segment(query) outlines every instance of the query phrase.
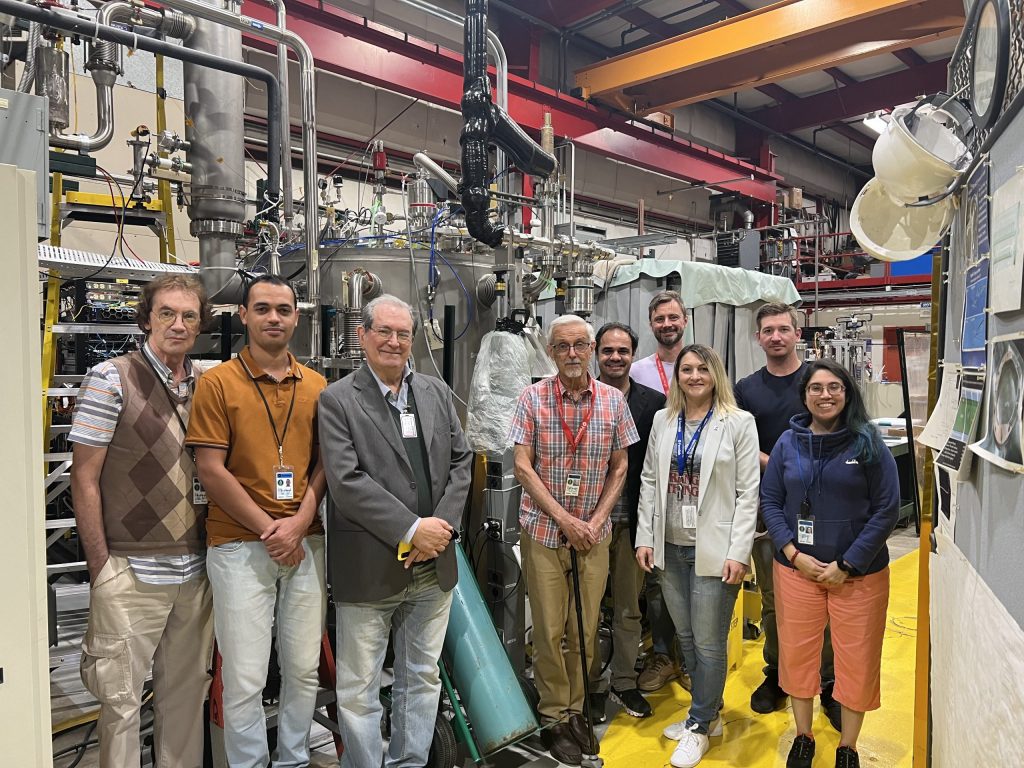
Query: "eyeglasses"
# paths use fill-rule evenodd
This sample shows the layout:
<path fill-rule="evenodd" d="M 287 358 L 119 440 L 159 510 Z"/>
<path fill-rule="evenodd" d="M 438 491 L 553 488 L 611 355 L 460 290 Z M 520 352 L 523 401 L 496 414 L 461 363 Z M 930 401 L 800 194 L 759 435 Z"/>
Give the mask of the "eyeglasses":
<path fill-rule="evenodd" d="M 381 340 L 388 341 L 394 336 L 400 344 L 405 344 L 411 342 L 413 336 L 412 332 L 404 330 L 398 331 L 385 327 L 371 329 Z"/>
<path fill-rule="evenodd" d="M 818 383 L 808 384 L 806 388 L 807 392 L 812 395 L 819 396 L 823 394 L 826 390 L 831 395 L 837 395 L 846 391 L 845 385 L 839 382 L 831 382 L 826 385 Z"/>
<path fill-rule="evenodd" d="M 180 315 L 183 324 L 189 327 L 197 327 L 200 321 L 200 314 L 193 311 L 187 311 L 179 313 L 167 308 L 163 308 L 156 312 L 156 318 L 161 325 L 168 326 L 172 325 Z"/>
<path fill-rule="evenodd" d="M 570 349 L 573 349 L 577 355 L 581 355 L 590 349 L 591 343 L 579 341 L 573 344 L 571 344 L 564 342 L 552 345 L 552 348 L 560 355 L 564 355 L 568 353 Z"/>

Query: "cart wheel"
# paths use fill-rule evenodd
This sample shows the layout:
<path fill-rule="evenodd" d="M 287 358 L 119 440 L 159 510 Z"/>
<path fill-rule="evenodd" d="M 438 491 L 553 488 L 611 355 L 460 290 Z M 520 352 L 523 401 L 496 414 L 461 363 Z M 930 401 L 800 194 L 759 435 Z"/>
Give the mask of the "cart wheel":
<path fill-rule="evenodd" d="M 439 713 L 435 719 L 434 732 L 426 768 L 454 768 L 458 758 L 458 748 L 454 732 L 448 719 Z"/>
<path fill-rule="evenodd" d="M 539 693 L 533 680 L 524 674 L 519 674 L 517 677 L 519 684 L 533 713 L 537 714 L 540 701 Z"/>

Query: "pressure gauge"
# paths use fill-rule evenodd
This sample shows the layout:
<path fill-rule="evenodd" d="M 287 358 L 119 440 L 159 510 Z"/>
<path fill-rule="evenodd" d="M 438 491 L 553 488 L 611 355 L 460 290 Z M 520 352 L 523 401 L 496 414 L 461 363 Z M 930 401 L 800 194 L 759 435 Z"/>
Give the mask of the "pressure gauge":
<path fill-rule="evenodd" d="M 999 115 L 1004 97 L 1010 53 L 1010 25 L 1008 0 L 981 0 L 974 16 L 974 30 L 971 54 L 971 104 L 974 122 L 979 129 L 989 128 Z"/>

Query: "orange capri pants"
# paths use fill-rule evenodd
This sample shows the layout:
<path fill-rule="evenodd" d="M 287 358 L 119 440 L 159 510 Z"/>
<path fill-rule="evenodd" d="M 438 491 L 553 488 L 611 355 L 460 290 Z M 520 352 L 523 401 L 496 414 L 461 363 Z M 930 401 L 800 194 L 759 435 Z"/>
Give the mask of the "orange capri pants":
<path fill-rule="evenodd" d="M 781 688 L 793 697 L 806 699 L 815 697 L 820 691 L 820 662 L 825 626 L 830 624 L 835 663 L 834 698 L 849 709 L 859 712 L 871 711 L 880 708 L 880 683 L 881 653 L 889 593 L 889 568 L 861 577 L 848 578 L 841 586 L 827 587 L 807 579 L 794 569 L 782 565 L 776 561 L 773 565 L 780 653 L 779 678 Z"/>

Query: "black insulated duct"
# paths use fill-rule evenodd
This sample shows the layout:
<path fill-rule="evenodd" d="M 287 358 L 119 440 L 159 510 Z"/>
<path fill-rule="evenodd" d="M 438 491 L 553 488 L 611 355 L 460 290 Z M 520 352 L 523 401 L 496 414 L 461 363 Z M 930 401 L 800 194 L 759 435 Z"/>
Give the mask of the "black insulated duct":
<path fill-rule="evenodd" d="M 461 102 L 464 125 L 460 136 L 462 177 L 459 188 L 470 236 L 491 247 L 497 247 L 503 241 L 505 226 L 490 221 L 490 191 L 488 185 L 488 146 L 492 142 L 505 151 L 512 163 L 523 172 L 546 178 L 555 171 L 557 164 L 554 156 L 546 152 L 523 131 L 502 108 L 492 103 L 490 83 L 487 74 L 487 36 L 488 0 L 466 0 L 464 35 L 464 92 Z"/>

